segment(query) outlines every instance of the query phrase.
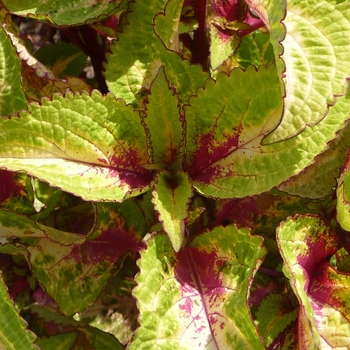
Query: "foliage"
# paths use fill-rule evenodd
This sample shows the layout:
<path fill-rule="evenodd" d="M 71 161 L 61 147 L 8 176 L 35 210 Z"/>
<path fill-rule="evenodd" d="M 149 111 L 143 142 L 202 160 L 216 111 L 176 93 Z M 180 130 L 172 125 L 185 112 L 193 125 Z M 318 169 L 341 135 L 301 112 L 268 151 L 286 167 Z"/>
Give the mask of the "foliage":
<path fill-rule="evenodd" d="M 0 346 L 9 349 L 225 349 L 347 349 L 350 339 L 350 242 L 350 130 L 349 126 L 350 96 L 347 83 L 350 70 L 350 8 L 346 0 L 313 0 L 269 1 L 236 0 L 70 1 L 2 0 L 0 10 L 0 112 L 0 272 Z"/>

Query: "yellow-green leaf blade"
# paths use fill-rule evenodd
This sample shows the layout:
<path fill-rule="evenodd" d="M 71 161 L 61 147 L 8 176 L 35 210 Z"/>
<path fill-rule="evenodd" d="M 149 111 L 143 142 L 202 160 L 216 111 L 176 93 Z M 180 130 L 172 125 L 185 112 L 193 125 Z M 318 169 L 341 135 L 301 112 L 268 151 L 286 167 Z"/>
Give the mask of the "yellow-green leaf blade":
<path fill-rule="evenodd" d="M 153 194 L 153 201 L 155 208 L 159 213 L 159 220 L 162 222 L 164 230 L 168 235 L 175 250 L 178 251 L 181 247 L 184 237 L 185 226 L 184 221 L 188 216 L 188 206 L 192 193 L 192 187 L 187 174 L 182 172 L 177 172 L 176 174 L 172 174 L 165 171 L 160 173 L 156 180 L 155 187 Z"/>
<path fill-rule="evenodd" d="M 121 0 L 112 1 L 106 0 L 99 1 L 95 0 L 73 0 L 75 1 L 35 0 L 22 1 L 20 0 L 5 0 L 3 3 L 11 13 L 20 16 L 26 16 L 38 19 L 39 20 L 47 20 L 58 25 L 74 25 L 83 24 L 89 20 L 95 20 L 103 16 L 106 17 L 120 6 Z"/>
<path fill-rule="evenodd" d="M 7 293 L 5 285 L 1 274 L 0 277 L 0 348 L 8 350 L 36 350 L 39 348 L 33 344 L 35 339 L 35 335 L 26 329 L 27 326 L 24 320 L 20 316 L 18 312 L 15 308 Z"/>
<path fill-rule="evenodd" d="M 147 115 L 144 119 L 147 129 L 150 135 L 152 154 L 152 162 L 161 166 L 170 165 L 180 157 L 181 157 L 183 140 L 183 133 L 181 117 L 179 109 L 179 101 L 174 90 L 170 88 L 165 73 L 164 67 L 161 67 L 156 77 L 151 86 L 151 91 L 148 97 L 148 104 L 145 106 Z"/>
<path fill-rule="evenodd" d="M 21 109 L 25 109 L 27 107 L 27 103 L 21 82 L 21 64 L 16 51 L 2 26 L 0 26 L 0 115 L 7 115 L 16 112 Z"/>
<path fill-rule="evenodd" d="M 24 171 L 66 191 L 71 192 L 87 200 L 104 200 L 121 201 L 128 195 L 137 194 L 147 189 L 151 181 L 151 174 L 142 167 L 149 162 L 147 152 L 146 136 L 138 113 L 130 106 L 126 106 L 122 100 L 117 100 L 111 95 L 103 96 L 95 90 L 91 96 L 87 93 L 78 94 L 54 95 L 53 100 L 43 99 L 41 105 L 34 103 L 29 106 L 29 110 L 21 112 L 18 117 L 0 119 L 0 167 L 6 168 L 13 171 Z"/>

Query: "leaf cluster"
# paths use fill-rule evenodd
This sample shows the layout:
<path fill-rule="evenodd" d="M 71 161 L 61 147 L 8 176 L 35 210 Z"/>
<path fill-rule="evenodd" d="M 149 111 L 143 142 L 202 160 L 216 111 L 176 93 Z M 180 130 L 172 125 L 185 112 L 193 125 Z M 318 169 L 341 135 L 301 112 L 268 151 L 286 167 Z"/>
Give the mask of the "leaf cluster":
<path fill-rule="evenodd" d="M 253 1 L 249 0 L 164 0 L 142 1 L 110 0 L 40 1 L 2 0 L 0 4 L 0 235 L 0 346 L 9 349 L 256 349 L 319 349 L 348 348 L 350 336 L 349 261 L 350 245 L 350 140 L 349 129 L 350 93 L 348 89 L 350 39 L 350 9 L 346 0 Z"/>

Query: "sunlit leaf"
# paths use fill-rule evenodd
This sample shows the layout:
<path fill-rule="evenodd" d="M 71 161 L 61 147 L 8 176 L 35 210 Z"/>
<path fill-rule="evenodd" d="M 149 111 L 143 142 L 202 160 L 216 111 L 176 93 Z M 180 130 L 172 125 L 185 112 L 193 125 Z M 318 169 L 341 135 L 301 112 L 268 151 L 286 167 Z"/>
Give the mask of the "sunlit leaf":
<path fill-rule="evenodd" d="M 7 115 L 15 112 L 21 109 L 25 109 L 27 105 L 20 78 L 21 72 L 20 62 L 15 49 L 12 45 L 11 41 L 4 30 L 1 25 L 0 30 L 0 84 L 1 88 L 0 97 L 0 115 Z"/>
<path fill-rule="evenodd" d="M 3 3 L 11 13 L 19 16 L 30 17 L 40 20 L 47 20 L 58 25 L 72 25 L 82 24 L 88 20 L 97 20 L 97 18 L 108 16 L 111 12 L 119 7 L 121 0 L 109 1 L 105 0 L 101 1 L 91 0 L 87 1 L 83 0 L 75 0 L 74 2 L 62 1 L 58 2 L 53 0 L 47 0 L 43 1 L 37 0 L 29 0 L 24 2 L 20 0 L 5 0 Z"/>
<path fill-rule="evenodd" d="M 350 48 L 348 38 L 350 34 L 350 11 L 347 1 L 341 1 L 325 0 L 321 1 L 313 0 L 294 0 L 288 2 L 287 14 L 283 22 L 286 31 L 286 35 L 283 41 L 283 53 L 282 58 L 285 66 L 284 81 L 286 88 L 285 109 L 281 125 L 267 138 L 265 142 L 274 142 L 289 138 L 303 131 L 305 127 L 314 125 L 321 121 L 328 112 L 328 106 L 335 104 L 335 96 L 344 94 L 346 89 L 346 80 L 349 76 L 350 67 L 347 53 Z M 271 30 L 281 34 L 274 33 L 278 41 L 282 36 L 283 27 L 279 26 Z M 280 45 L 275 41 L 274 46 Z"/>
<path fill-rule="evenodd" d="M 23 350 L 28 349 L 26 350 L 39 349 L 34 345 L 35 335 L 26 329 L 27 327 L 26 323 L 19 315 L 7 293 L 6 287 L 2 278 L 0 275 L 0 299 L 1 297 L 0 308 L 1 315 L 0 320 L 0 347 L 7 350 Z"/>
<path fill-rule="evenodd" d="M 28 112 L 21 112 L 18 117 L 0 120 L 1 127 L 0 134 L 0 166 L 5 167 L 10 170 L 23 170 L 64 190 L 80 196 L 88 200 L 102 200 L 120 201 L 134 192 L 138 194 L 148 188 L 150 181 L 149 173 L 140 166 L 148 162 L 145 134 L 138 115 L 131 106 L 126 106 L 123 101 L 114 99 L 112 95 L 103 96 L 95 90 L 91 96 L 86 93 L 78 94 L 54 95 L 53 100 L 42 99 L 41 105 L 31 104 Z"/>
<path fill-rule="evenodd" d="M 283 271 L 290 281 L 291 286 L 300 304 L 298 323 L 298 342 L 300 349 L 318 348 L 322 349 L 328 344 L 333 348 L 347 346 L 349 341 L 350 319 L 348 311 L 349 307 L 347 292 L 350 280 L 348 274 L 341 273 L 332 268 L 326 259 L 338 250 L 339 244 L 337 237 L 331 226 L 324 220 L 315 216 L 296 216 L 287 220 L 278 227 L 277 239 L 284 261 Z"/>
<path fill-rule="evenodd" d="M 218 227 L 199 236 L 191 242 L 190 246 L 183 249 L 181 253 L 175 253 L 167 237 L 163 235 L 157 235 L 148 241 L 148 248 L 142 253 L 139 265 L 141 271 L 137 278 L 138 286 L 134 291 L 140 310 L 140 327 L 129 349 L 146 349 L 164 346 L 180 349 L 187 349 L 194 346 L 199 349 L 205 349 L 215 345 L 215 349 L 230 349 L 245 348 L 264 349 L 262 342 L 255 328 L 247 306 L 247 300 L 252 277 L 260 264 L 266 252 L 259 237 L 252 237 L 247 229 L 237 230 L 233 225 L 225 228 Z"/>
<path fill-rule="evenodd" d="M 190 156 L 190 165 L 189 172 L 195 188 L 205 195 L 224 198 L 249 196 L 266 191 L 297 174 L 306 167 L 312 164 L 315 156 L 324 152 L 328 147 L 327 143 L 335 139 L 338 132 L 344 128 L 349 117 L 350 92 L 337 99 L 337 103 L 329 109 L 327 116 L 319 123 L 313 127 L 308 127 L 300 134 L 288 140 L 268 145 L 261 145 L 265 130 L 271 129 L 278 118 L 281 107 L 278 92 L 278 79 L 273 73 L 275 67 L 271 66 L 266 70 L 262 68 L 257 72 L 251 69 L 244 73 L 234 69 L 229 79 L 220 75 L 216 84 L 208 82 L 205 90 L 199 92 L 197 99 L 190 100 L 191 105 L 188 109 L 186 115 L 188 122 L 187 142 Z M 244 88 L 237 91 L 237 97 L 225 87 L 234 83 L 237 90 L 238 79 L 229 80 L 236 73 L 248 91 L 242 96 Z M 201 108 L 206 109 L 208 120 L 201 113 L 201 118 L 196 117 L 196 110 Z M 253 99 L 256 105 L 246 97 L 255 91 Z M 248 88 L 248 75 L 252 87 Z M 271 79 L 269 84 L 266 79 Z M 234 109 L 229 113 L 230 108 Z"/>
<path fill-rule="evenodd" d="M 84 311 L 88 305 L 94 301 L 106 284 L 116 271 L 116 262 L 128 252 L 137 250 L 138 241 L 134 229 L 128 229 L 121 215 L 105 212 L 109 207 L 100 206 L 97 215 L 97 222 L 89 239 L 80 244 L 63 244 L 44 238 L 40 239 L 35 245 L 27 248 L 30 255 L 30 261 L 34 274 L 50 296 L 55 300 L 64 314 L 69 315 Z"/>
<path fill-rule="evenodd" d="M 163 13 L 169 0 L 156 0 L 151 3 L 141 2 L 137 4 L 130 2 L 129 7 L 131 11 L 127 16 L 128 24 L 122 27 L 122 33 L 118 33 L 118 41 L 111 47 L 112 53 L 106 57 L 108 62 L 105 67 L 106 71 L 105 75 L 109 89 L 115 96 L 124 98 L 127 103 L 136 103 L 142 101 L 144 92 L 148 90 L 160 67 L 164 64 L 167 68 L 167 77 L 171 85 L 176 86 L 181 101 L 184 102 L 199 86 L 203 85 L 208 76 L 198 65 L 191 66 L 188 61 L 182 60 L 178 54 L 167 50 L 161 40 L 155 32 L 154 23 L 154 16 L 159 13 Z M 183 0 L 174 0 L 177 2 L 171 1 L 171 6 L 182 6 Z M 164 40 L 169 40 L 168 35 Z M 173 13 L 168 14 L 173 17 Z M 168 15 L 167 10 L 164 14 Z"/>
<path fill-rule="evenodd" d="M 150 94 L 148 97 L 148 102 L 145 107 L 147 115 L 144 119 L 148 133 L 150 134 L 152 162 L 161 167 L 166 165 L 170 166 L 177 161 L 181 160 L 183 151 L 181 149 L 184 143 L 183 134 L 183 127 L 184 121 L 180 114 L 179 107 L 179 101 L 175 91 L 170 88 L 164 71 L 164 67 L 161 67 L 158 74 L 152 84 Z"/>
<path fill-rule="evenodd" d="M 162 222 L 164 230 L 168 235 L 175 250 L 179 251 L 184 238 L 185 228 L 184 220 L 188 218 L 188 207 L 190 199 L 192 195 L 191 183 L 185 173 L 178 172 L 174 175 L 167 172 L 162 172 L 157 178 L 153 195 L 154 196 L 153 201 L 155 208 L 159 213 L 159 221 Z"/>

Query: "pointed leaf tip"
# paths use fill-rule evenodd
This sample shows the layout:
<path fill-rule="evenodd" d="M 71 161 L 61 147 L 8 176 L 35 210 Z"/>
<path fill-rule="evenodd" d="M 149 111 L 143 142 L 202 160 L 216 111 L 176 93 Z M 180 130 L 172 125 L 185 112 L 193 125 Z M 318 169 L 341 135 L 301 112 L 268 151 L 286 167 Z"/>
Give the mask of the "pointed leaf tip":
<path fill-rule="evenodd" d="M 162 222 L 164 230 L 167 233 L 175 251 L 179 251 L 181 247 L 184 237 L 185 225 L 184 221 L 188 216 L 188 207 L 190 199 L 192 196 L 192 187 L 187 174 L 180 171 L 174 174 L 164 171 L 159 174 L 156 180 L 155 189 L 153 192 L 153 201 L 155 208 L 159 214 L 159 220 Z"/>

